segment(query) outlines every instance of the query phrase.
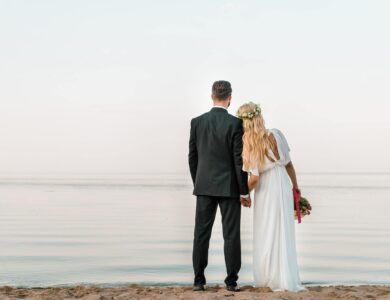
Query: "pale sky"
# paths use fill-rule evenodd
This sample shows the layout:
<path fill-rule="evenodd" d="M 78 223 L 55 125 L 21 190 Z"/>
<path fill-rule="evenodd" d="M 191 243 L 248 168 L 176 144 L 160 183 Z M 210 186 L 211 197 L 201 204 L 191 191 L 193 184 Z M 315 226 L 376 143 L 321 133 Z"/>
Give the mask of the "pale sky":
<path fill-rule="evenodd" d="M 233 87 L 233 102 L 230 111 L 234 115 L 239 105 L 247 101 L 260 102 L 268 127 L 278 128 L 284 132 L 290 144 L 292 157 L 298 172 L 389 172 L 390 164 L 390 87 L 390 1 L 323 0 L 289 1 L 204 0 L 180 1 L 95 1 L 90 0 L 40 1 L 0 0 L 0 173 L 83 172 L 187 172 L 187 156 L 190 119 L 210 109 L 210 88 L 214 80 L 229 80 Z"/>

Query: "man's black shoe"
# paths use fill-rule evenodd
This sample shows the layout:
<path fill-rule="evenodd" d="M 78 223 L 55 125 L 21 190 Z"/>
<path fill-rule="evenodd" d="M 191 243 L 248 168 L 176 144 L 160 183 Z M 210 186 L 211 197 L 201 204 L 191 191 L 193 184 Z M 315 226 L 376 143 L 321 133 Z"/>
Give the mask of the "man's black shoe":
<path fill-rule="evenodd" d="M 226 286 L 227 291 L 234 292 L 239 292 L 240 290 L 239 286 L 238 285 L 234 286 L 228 286 L 230 285 Z"/>
<path fill-rule="evenodd" d="M 194 291 L 205 291 L 205 286 L 201 284 L 197 285 L 194 285 L 193 290 Z"/>

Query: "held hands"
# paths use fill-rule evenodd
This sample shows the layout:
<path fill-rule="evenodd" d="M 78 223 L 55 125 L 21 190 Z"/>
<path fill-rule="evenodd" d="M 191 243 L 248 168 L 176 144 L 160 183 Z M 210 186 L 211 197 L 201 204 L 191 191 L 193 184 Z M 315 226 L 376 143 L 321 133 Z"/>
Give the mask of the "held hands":
<path fill-rule="evenodd" d="M 240 201 L 242 205 L 242 206 L 250 208 L 251 206 L 251 201 L 250 197 L 246 198 L 242 198 L 241 196 Z"/>

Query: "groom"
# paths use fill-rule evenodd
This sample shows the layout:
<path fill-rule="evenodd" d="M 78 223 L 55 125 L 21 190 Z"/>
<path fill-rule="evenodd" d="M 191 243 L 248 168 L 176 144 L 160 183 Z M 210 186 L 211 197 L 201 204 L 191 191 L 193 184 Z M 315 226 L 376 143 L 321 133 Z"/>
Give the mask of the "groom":
<path fill-rule="evenodd" d="M 242 144 L 243 129 L 241 120 L 229 114 L 227 109 L 230 105 L 232 91 L 231 84 L 226 81 L 215 81 L 212 87 L 212 98 L 215 106 L 208 112 L 191 120 L 191 126 L 189 146 L 189 165 L 194 188 L 193 194 L 197 196 L 193 251 L 193 265 L 195 277 L 194 282 L 194 291 L 201 291 L 205 289 L 206 280 L 204 272 L 208 262 L 208 250 L 212 229 L 218 205 L 222 215 L 222 220 L 224 244 L 224 251 L 227 274 L 225 282 L 228 291 L 240 291 L 237 283 L 241 262 L 240 225 L 241 209 L 240 200 L 242 205 L 247 206 L 251 205 L 247 182 L 247 173 L 242 171 Z"/>

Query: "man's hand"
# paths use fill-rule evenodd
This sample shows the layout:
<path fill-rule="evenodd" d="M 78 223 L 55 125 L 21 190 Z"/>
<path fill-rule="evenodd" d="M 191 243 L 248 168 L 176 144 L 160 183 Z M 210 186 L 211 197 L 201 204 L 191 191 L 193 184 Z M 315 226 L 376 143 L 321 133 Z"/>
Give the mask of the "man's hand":
<path fill-rule="evenodd" d="M 251 206 L 251 201 L 250 197 L 248 198 L 240 198 L 240 201 L 243 206 L 246 207 L 250 208 Z"/>

